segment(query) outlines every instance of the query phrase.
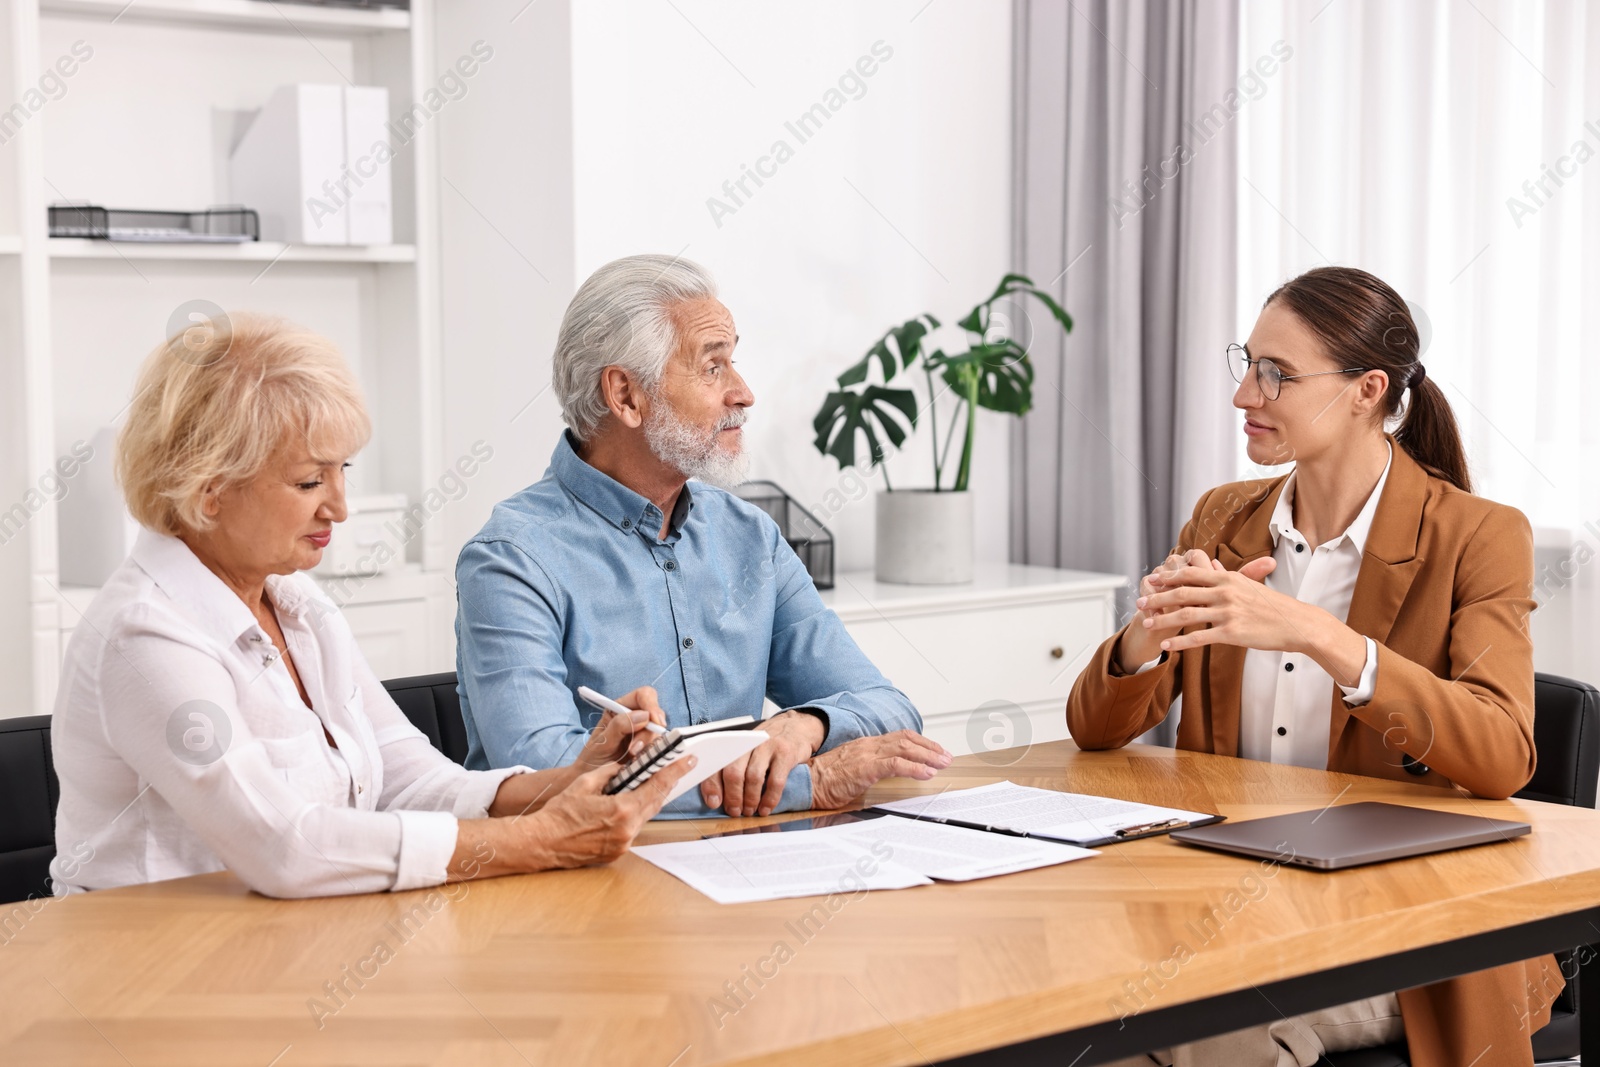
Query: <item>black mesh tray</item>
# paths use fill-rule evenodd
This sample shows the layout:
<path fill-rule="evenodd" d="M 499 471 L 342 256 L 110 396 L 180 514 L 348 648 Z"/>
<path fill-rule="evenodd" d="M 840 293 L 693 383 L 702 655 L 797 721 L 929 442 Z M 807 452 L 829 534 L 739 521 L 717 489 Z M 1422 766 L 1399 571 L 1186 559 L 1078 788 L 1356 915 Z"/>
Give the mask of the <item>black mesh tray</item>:
<path fill-rule="evenodd" d="M 758 480 L 745 483 L 738 488 L 737 495 L 767 512 L 779 525 L 782 535 L 802 561 L 818 590 L 832 589 L 834 585 L 834 540 L 830 531 L 796 500 L 773 482 Z"/>
<path fill-rule="evenodd" d="M 49 236 L 54 237 L 143 242 L 204 243 L 239 243 L 259 240 L 259 218 L 255 210 L 235 206 L 219 207 L 198 211 L 112 209 L 86 204 L 56 204 L 49 207 Z"/>

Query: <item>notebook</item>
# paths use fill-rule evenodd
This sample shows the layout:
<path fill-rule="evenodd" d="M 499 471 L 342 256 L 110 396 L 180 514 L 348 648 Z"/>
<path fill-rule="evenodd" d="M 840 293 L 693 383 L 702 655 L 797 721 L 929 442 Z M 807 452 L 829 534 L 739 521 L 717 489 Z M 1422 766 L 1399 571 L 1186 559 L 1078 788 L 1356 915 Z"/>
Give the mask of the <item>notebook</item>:
<path fill-rule="evenodd" d="M 1171 834 L 1172 839 L 1186 845 L 1276 860 L 1281 863 L 1321 870 L 1335 870 L 1395 859 L 1508 840 L 1531 832 L 1528 824 L 1380 802 L 1363 802 L 1181 831 Z"/>
<path fill-rule="evenodd" d="M 666 800 L 675 799 L 769 739 L 765 731 L 755 729 L 759 721 L 747 715 L 674 729 L 658 737 L 607 783 L 603 793 L 609 795 L 638 788 L 659 771 L 691 753 L 697 757 L 697 765 L 675 784 Z"/>

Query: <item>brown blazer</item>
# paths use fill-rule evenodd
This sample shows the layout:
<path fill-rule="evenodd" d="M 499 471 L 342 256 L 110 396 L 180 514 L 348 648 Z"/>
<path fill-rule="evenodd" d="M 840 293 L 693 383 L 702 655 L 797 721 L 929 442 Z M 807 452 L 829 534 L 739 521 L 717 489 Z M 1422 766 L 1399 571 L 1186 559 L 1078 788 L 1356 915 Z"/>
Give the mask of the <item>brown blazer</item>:
<path fill-rule="evenodd" d="M 1346 624 L 1378 643 L 1377 685 L 1371 702 L 1351 709 L 1331 684 L 1329 770 L 1449 787 L 1482 797 L 1505 798 L 1528 783 L 1535 765 L 1532 728 L 1534 675 L 1528 617 L 1534 609 L 1532 529 L 1520 511 L 1467 493 L 1429 474 L 1391 438 L 1393 461 L 1367 540 Z M 1070 734 L 1081 749 L 1118 748 L 1165 719 L 1174 697 L 1183 696 L 1177 743 L 1183 749 L 1237 756 L 1244 647 L 1216 644 L 1170 655 L 1165 663 L 1142 674 L 1123 677 L 1114 662 L 1120 632 L 1105 641 L 1075 683 L 1066 709 Z M 1399 993 L 1414 1067 L 1532 1065 L 1529 1035 L 1548 1020 L 1551 1001 L 1564 984 L 1552 956 Z M 1205 494 L 1181 533 L 1175 552 L 1199 548 L 1232 571 L 1273 551 L 1269 522 L 1287 476 L 1224 485 Z"/>

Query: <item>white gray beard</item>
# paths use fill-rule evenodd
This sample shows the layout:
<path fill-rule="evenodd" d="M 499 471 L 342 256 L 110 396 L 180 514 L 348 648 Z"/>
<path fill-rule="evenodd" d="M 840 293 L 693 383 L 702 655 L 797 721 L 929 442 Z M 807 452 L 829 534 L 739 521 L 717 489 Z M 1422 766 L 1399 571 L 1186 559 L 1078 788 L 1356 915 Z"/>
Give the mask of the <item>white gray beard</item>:
<path fill-rule="evenodd" d="M 727 420 L 710 434 L 678 418 L 667 403 L 652 396 L 652 410 L 643 427 L 648 445 L 657 458 L 677 470 L 687 478 L 698 480 L 719 488 L 731 490 L 745 482 L 748 476 L 749 458 L 741 443 L 737 452 L 729 453 L 718 446 L 719 431 L 729 425 L 740 425 Z"/>

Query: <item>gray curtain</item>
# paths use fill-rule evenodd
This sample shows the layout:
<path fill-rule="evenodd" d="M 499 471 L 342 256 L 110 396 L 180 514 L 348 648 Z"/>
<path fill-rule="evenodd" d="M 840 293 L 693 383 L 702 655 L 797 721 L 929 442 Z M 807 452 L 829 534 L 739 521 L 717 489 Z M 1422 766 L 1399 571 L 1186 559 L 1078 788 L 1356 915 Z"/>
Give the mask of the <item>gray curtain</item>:
<path fill-rule="evenodd" d="M 1013 430 L 1011 558 L 1018 562 L 1118 573 L 1135 579 L 1163 558 L 1203 490 L 1233 479 L 1239 418 L 1229 403 L 1234 387 L 1223 354 L 1236 329 L 1235 256 L 1236 141 L 1240 113 L 1250 102 L 1239 94 L 1238 3 L 1231 0 L 1015 0 L 1013 253 L 1016 267 L 1058 298 L 1076 321 L 1066 339 L 1043 333 L 1035 343 L 1035 409 Z"/>

